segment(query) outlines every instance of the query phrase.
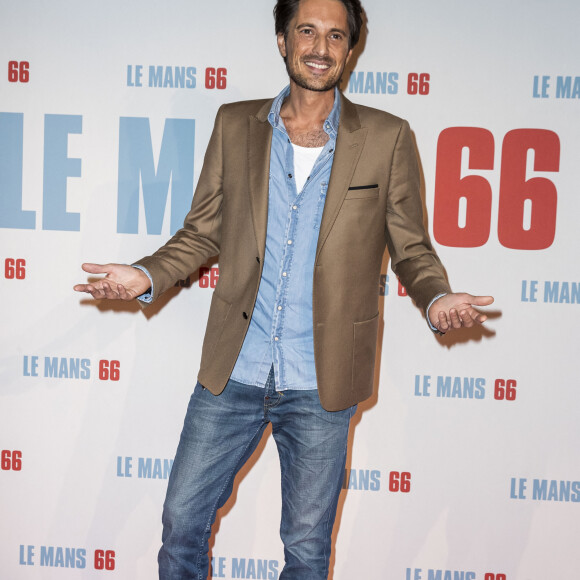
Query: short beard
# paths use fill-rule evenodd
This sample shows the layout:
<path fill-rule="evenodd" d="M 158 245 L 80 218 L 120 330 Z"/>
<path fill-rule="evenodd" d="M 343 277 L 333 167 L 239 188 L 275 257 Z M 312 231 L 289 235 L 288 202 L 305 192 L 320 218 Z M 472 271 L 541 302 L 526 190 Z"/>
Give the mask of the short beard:
<path fill-rule="evenodd" d="M 288 63 L 288 59 L 286 56 L 284 60 L 288 76 L 295 84 L 304 89 L 309 90 L 316 92 L 325 92 L 333 89 L 340 84 L 341 80 L 340 76 L 335 79 L 329 79 L 324 85 L 318 86 L 312 86 L 307 80 L 307 79 L 291 70 Z"/>

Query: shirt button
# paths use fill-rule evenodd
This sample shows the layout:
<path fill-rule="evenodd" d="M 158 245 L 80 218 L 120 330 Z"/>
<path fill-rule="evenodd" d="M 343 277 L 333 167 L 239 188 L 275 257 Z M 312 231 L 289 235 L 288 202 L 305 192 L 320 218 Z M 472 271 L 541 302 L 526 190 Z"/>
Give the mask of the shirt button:
<path fill-rule="evenodd" d="M 276 336 L 274 339 L 275 341 L 279 341 L 279 337 Z"/>
<path fill-rule="evenodd" d="M 299 207 L 297 205 L 293 205 L 292 208 L 294 210 L 295 210 Z"/>
<path fill-rule="evenodd" d="M 282 275 L 283 277 L 287 277 L 287 272 L 283 272 Z"/>
<path fill-rule="evenodd" d="M 288 174 L 288 178 L 292 179 L 290 178 L 292 178 L 292 174 L 290 173 Z"/>
<path fill-rule="evenodd" d="M 282 306 L 280 305 L 277 307 L 278 311 L 281 311 L 282 310 Z"/>
<path fill-rule="evenodd" d="M 290 245 L 292 244 L 292 240 L 288 240 L 287 244 Z"/>

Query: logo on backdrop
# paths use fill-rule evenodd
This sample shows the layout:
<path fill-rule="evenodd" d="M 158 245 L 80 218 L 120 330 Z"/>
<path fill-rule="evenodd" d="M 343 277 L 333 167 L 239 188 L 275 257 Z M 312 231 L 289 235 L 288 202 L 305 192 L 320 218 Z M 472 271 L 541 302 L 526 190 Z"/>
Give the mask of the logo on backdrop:
<path fill-rule="evenodd" d="M 170 204 L 170 233 L 176 233 L 189 209 L 193 192 L 194 164 L 195 119 L 166 119 L 158 160 L 154 157 L 149 117 L 121 117 L 119 123 L 119 152 L 117 200 L 117 233 L 139 234 L 139 207 L 143 204 L 146 233 L 152 235 L 161 235 L 166 209 Z M 508 132 L 503 139 L 499 177 L 497 234 L 500 244 L 506 248 L 524 250 L 541 250 L 552 246 L 556 232 L 557 189 L 552 180 L 534 173 L 559 172 L 560 142 L 556 132 L 540 129 L 517 129 Z M 433 233 L 437 243 L 452 247 L 478 247 L 487 244 L 491 232 L 494 197 L 490 181 L 478 173 L 493 171 L 496 149 L 493 135 L 488 130 L 474 127 L 453 127 L 443 130 L 438 138 L 433 221 Z M 44 115 L 44 159 L 36 162 L 43 167 L 42 230 L 81 231 L 81 213 L 67 211 L 67 183 L 69 178 L 82 178 L 82 159 L 68 156 L 69 135 L 82 134 L 83 117 L 79 115 Z M 0 227 L 22 229 L 37 228 L 36 210 L 23 209 L 23 113 L 0 113 L 0 155 L 5 161 L 6 170 L 0 173 Z"/>
<path fill-rule="evenodd" d="M 0 451 L 0 469 L 3 471 L 22 471 L 22 450 L 9 450 L 5 449 Z"/>
<path fill-rule="evenodd" d="M 23 355 L 22 372 L 24 377 L 55 379 L 66 379 L 89 380 L 92 378 L 92 369 L 97 369 L 97 378 L 102 381 L 119 381 L 121 376 L 121 364 L 119 360 L 111 360 L 103 359 L 96 361 L 92 361 L 88 358 L 72 357 L 40 356 L 36 355 Z"/>
<path fill-rule="evenodd" d="M 117 233 L 135 234 L 139 232 L 140 200 L 144 209 L 146 233 L 156 235 L 161 234 L 167 206 L 170 206 L 170 230 L 172 234 L 180 228 L 189 209 L 193 194 L 195 127 L 195 119 L 166 119 L 158 160 L 154 158 L 149 117 L 121 117 L 119 121 L 119 150 L 117 212 Z M 48 114 L 44 116 L 44 157 L 25 167 L 23 161 L 24 138 L 23 133 L 24 113 L 0 113 L 0 156 L 4 161 L 0 179 L 0 228 L 37 229 L 37 210 L 23 209 L 23 171 L 39 170 L 43 175 L 42 212 L 42 230 L 81 231 L 81 213 L 67 211 L 67 186 L 69 178 L 82 178 L 82 159 L 68 156 L 69 135 L 82 135 L 83 119 L 82 115 L 58 115 Z M 171 190 L 171 204 L 167 203 Z"/>
<path fill-rule="evenodd" d="M 543 284 L 537 280 L 522 280 L 521 287 L 521 302 L 538 303 L 536 302 L 563 304 L 580 304 L 580 282 L 558 281 L 544 281 Z"/>
<path fill-rule="evenodd" d="M 533 77 L 532 97 L 536 99 L 545 99 L 549 98 L 564 99 L 580 99 L 580 76 L 565 76 L 561 75 L 554 77 L 547 75 L 537 75 Z"/>
<path fill-rule="evenodd" d="M 8 61 L 8 82 L 13 83 L 28 83 L 30 79 L 30 63 L 27 61 Z"/>
<path fill-rule="evenodd" d="M 386 72 L 352 71 L 350 74 L 347 91 L 353 94 L 371 94 L 394 95 L 399 94 L 401 78 L 407 95 L 428 95 L 430 91 L 430 86 L 431 78 L 430 74 L 424 72 L 420 73 L 412 72 L 407 74 L 406 77 L 398 72 Z"/>
<path fill-rule="evenodd" d="M 116 473 L 117 477 L 127 478 L 152 479 L 168 479 L 173 465 L 173 459 L 166 459 L 147 457 L 138 457 L 136 461 L 130 456 L 117 456 L 116 461 Z"/>
<path fill-rule="evenodd" d="M 4 275 L 5 279 L 10 280 L 22 280 L 26 278 L 26 259 L 22 258 L 5 258 L 4 263 Z"/>
<path fill-rule="evenodd" d="M 486 129 L 475 127 L 452 127 L 444 130 L 439 135 L 437 147 L 433 221 L 433 234 L 437 242 L 445 246 L 467 248 L 483 246 L 489 241 L 492 227 L 493 206 L 497 202 L 497 238 L 502 247 L 519 250 L 544 250 L 552 245 L 556 232 L 557 189 L 553 181 L 542 175 L 547 172 L 558 174 L 560 162 L 560 139 L 553 131 L 542 129 L 513 129 L 506 134 L 497 153 L 501 155 L 501 161 L 495 169 L 496 146 L 493 134 Z M 496 201 L 489 177 L 491 170 L 500 175 Z"/>
<path fill-rule="evenodd" d="M 280 562 L 275 560 L 248 558 L 236 558 L 216 557 L 211 557 L 211 578 L 251 579 L 278 580 L 279 576 L 279 571 L 282 567 Z"/>
<path fill-rule="evenodd" d="M 382 475 L 380 470 L 358 469 L 345 469 L 345 471 L 342 485 L 342 489 L 365 491 L 380 491 Z M 411 473 L 406 471 L 388 471 L 384 474 L 389 483 L 386 488 L 389 492 L 396 493 L 409 493 L 411 490 Z"/>
<path fill-rule="evenodd" d="M 526 478 L 520 477 L 512 477 L 510 480 L 510 491 L 509 495 L 510 499 L 521 500 L 527 500 L 551 502 L 565 502 L 580 503 L 580 481 L 574 480 L 538 479 L 535 478 L 530 481 Z"/>
<path fill-rule="evenodd" d="M 127 69 L 126 82 L 128 87 L 139 87 L 181 89 L 194 89 L 198 87 L 197 76 L 197 67 L 189 66 L 178 66 L 128 65 Z M 223 90 L 227 88 L 227 69 L 224 67 L 206 67 L 203 72 L 203 87 L 210 90 L 214 89 Z"/>
<path fill-rule="evenodd" d="M 481 377 L 414 375 L 414 396 L 426 398 L 461 399 L 484 400 L 488 394 L 492 394 L 495 401 L 516 401 L 518 384 L 516 379 L 495 378 L 491 380 Z"/>
<path fill-rule="evenodd" d="M 57 546 L 51 546 L 19 545 L 19 564 L 22 566 L 34 566 L 58 568 L 69 568 L 84 569 L 105 570 L 110 571 L 115 570 L 115 560 L 116 554 L 114 550 L 97 549 L 93 550 L 88 550 L 85 548 L 76 548 Z"/>

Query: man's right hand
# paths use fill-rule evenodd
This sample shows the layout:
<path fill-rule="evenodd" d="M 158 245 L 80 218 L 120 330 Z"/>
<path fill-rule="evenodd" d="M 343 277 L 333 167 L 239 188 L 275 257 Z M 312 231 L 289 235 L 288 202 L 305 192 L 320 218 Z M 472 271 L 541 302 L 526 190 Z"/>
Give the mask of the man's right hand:
<path fill-rule="evenodd" d="M 143 271 L 130 265 L 114 264 L 100 264 L 86 263 L 81 266 L 84 271 L 93 274 L 107 274 L 104 278 L 94 283 L 75 285 L 73 289 L 78 292 L 83 292 L 91 294 L 94 299 L 103 299 L 132 300 L 146 292 L 151 285 L 149 278 Z"/>

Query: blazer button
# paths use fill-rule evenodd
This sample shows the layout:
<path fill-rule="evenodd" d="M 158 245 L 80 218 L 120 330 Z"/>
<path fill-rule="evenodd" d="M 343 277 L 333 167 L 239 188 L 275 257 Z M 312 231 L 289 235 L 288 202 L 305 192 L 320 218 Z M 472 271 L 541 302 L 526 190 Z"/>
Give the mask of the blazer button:
<path fill-rule="evenodd" d="M 248 314 L 245 312 L 242 313 L 244 319 L 248 319 Z"/>

